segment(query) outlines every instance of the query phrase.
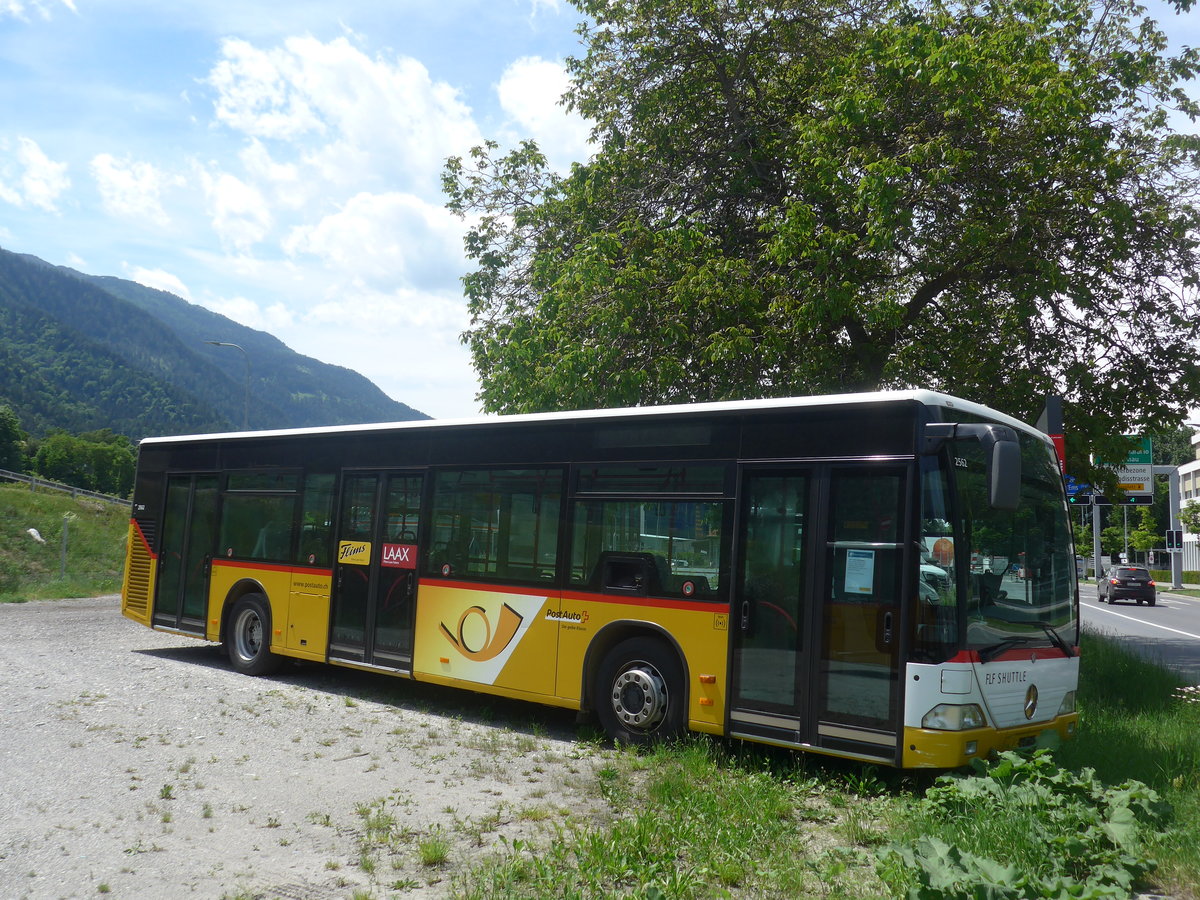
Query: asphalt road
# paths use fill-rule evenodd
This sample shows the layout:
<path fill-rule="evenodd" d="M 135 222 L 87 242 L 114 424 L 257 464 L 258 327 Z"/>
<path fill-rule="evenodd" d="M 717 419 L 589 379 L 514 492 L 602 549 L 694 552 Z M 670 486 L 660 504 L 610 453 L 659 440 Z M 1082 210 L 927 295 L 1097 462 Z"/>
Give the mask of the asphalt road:
<path fill-rule="evenodd" d="M 1156 606 L 1138 605 L 1134 602 L 1098 603 L 1095 581 L 1081 581 L 1080 585 L 1081 617 L 1085 629 L 1114 635 L 1132 649 L 1178 672 L 1191 683 L 1200 684 L 1200 599 L 1175 594 L 1159 589 Z"/>

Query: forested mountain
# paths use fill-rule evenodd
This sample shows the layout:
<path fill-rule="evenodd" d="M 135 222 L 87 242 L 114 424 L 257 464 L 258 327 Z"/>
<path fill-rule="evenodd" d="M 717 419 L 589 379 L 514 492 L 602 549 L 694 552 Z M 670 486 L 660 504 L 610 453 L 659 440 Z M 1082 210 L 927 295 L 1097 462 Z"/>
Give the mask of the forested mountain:
<path fill-rule="evenodd" d="M 108 428 L 131 437 L 241 429 L 246 381 L 245 359 L 235 350 L 205 345 L 206 340 L 228 341 L 243 346 L 250 358 L 249 428 L 259 429 L 419 419 L 427 416 L 387 397 L 378 387 L 358 373 L 295 353 L 273 336 L 241 325 L 171 294 L 117 278 L 90 276 L 31 257 L 0 250 L 0 403 L 12 406 L 25 430 L 36 437 L 55 427 L 77 432 Z"/>

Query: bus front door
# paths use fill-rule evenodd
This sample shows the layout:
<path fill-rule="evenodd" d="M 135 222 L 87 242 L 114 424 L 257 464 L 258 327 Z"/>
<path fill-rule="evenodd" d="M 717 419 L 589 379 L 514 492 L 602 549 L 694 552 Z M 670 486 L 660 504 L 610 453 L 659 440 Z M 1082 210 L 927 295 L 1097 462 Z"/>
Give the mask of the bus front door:
<path fill-rule="evenodd" d="M 814 478 L 810 470 L 746 470 L 743 475 L 737 587 L 732 613 L 733 661 L 731 733 L 788 744 L 800 744 L 808 705 L 807 672 L 812 668 L 807 638 L 812 628 L 812 613 L 807 598 L 812 591 L 812 515 Z"/>
<path fill-rule="evenodd" d="M 784 471 L 746 469 L 743 474 L 737 588 L 734 600 L 730 732 L 737 736 L 892 761 L 897 753 L 899 611 L 905 470 L 894 465 L 824 466 Z"/>
<path fill-rule="evenodd" d="M 216 538 L 218 478 L 215 474 L 168 475 L 159 551 L 153 623 L 157 626 L 203 635 L 205 628 L 209 571 Z"/>
<path fill-rule="evenodd" d="M 900 595 L 904 552 L 906 469 L 890 464 L 832 467 L 829 476 L 828 519 L 825 527 L 820 598 L 818 665 L 812 718 L 817 746 L 894 761 L 898 758 L 899 696 Z"/>
<path fill-rule="evenodd" d="M 423 478 L 420 474 L 389 472 L 353 472 L 343 476 L 334 577 L 329 656 L 334 658 L 402 671 L 411 671 L 413 625 L 416 591 L 417 538 Z"/>

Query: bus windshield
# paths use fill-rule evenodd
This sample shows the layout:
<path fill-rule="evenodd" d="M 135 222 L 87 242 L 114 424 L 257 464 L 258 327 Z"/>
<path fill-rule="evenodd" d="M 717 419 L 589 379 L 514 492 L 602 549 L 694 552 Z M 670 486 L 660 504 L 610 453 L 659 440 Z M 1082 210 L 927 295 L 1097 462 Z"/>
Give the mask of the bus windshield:
<path fill-rule="evenodd" d="M 1015 510 L 996 510 L 989 505 L 986 469 L 982 445 L 972 441 L 956 441 L 952 450 L 960 520 L 957 530 L 967 543 L 957 560 L 966 564 L 966 649 L 980 651 L 982 656 L 1008 646 L 1047 646 L 1076 645 L 1078 641 L 1073 548 L 1056 457 L 1050 447 L 1031 435 L 1021 434 L 1022 481 L 1020 503 Z"/>

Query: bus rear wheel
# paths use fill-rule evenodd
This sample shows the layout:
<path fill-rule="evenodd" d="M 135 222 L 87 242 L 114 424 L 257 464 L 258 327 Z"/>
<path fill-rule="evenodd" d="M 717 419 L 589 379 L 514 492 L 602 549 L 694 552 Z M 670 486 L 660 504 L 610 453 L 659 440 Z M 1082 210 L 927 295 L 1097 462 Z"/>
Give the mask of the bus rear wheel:
<path fill-rule="evenodd" d="M 646 745 L 679 737 L 684 731 L 685 719 L 683 673 L 678 657 L 660 641 L 647 637 L 635 637 L 623 641 L 610 651 L 601 664 L 595 685 L 594 705 L 601 724 L 613 742 L 639 745 Z"/>
<path fill-rule="evenodd" d="M 260 594 L 248 594 L 237 600 L 230 615 L 227 636 L 227 652 L 233 666 L 237 671 L 251 675 L 265 675 L 277 671 L 283 662 L 283 657 L 270 651 L 271 623 L 266 598 Z"/>

